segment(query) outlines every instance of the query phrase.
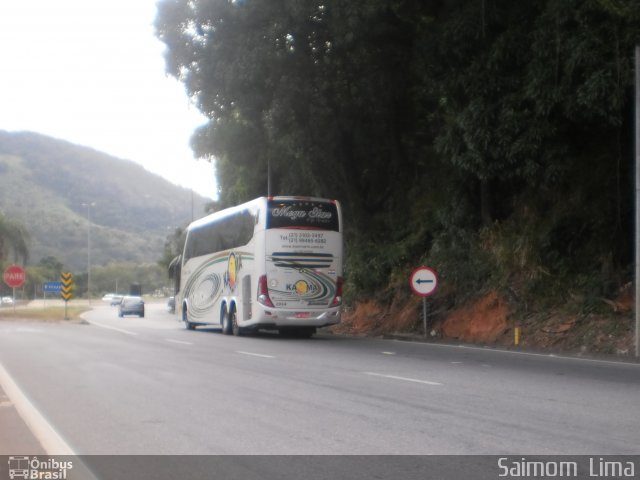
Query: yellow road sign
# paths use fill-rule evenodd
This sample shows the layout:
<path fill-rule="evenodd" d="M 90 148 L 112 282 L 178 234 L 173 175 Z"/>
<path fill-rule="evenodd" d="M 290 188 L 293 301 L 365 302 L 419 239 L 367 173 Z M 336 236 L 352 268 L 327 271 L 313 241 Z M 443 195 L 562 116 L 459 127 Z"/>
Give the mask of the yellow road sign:
<path fill-rule="evenodd" d="M 66 301 L 71 299 L 73 295 L 74 285 L 74 281 L 73 276 L 71 272 L 61 273 L 61 284 L 62 282 L 61 297 Z"/>

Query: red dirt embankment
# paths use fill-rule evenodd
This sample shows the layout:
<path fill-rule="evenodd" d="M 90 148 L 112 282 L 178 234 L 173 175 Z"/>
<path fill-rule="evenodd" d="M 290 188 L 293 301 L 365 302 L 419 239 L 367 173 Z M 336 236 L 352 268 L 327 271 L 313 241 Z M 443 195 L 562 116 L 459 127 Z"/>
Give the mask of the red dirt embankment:
<path fill-rule="evenodd" d="M 471 343 L 493 343 L 502 337 L 509 328 L 508 316 L 509 310 L 505 302 L 501 300 L 496 292 L 493 291 L 476 301 L 451 312 L 441 326 L 442 335 L 447 338 L 452 338 Z"/>
<path fill-rule="evenodd" d="M 457 339 L 466 342 L 494 342 L 499 338 L 509 329 L 508 314 L 508 307 L 499 297 L 496 292 L 491 292 L 479 299 L 449 313 L 435 325 L 433 319 L 429 315 L 429 329 L 439 336 L 446 338 Z M 353 309 L 347 310 L 343 313 L 343 321 L 341 325 L 334 327 L 334 331 L 341 333 L 377 335 L 396 333 L 416 333 L 422 329 L 422 299 L 414 296 L 402 301 L 396 298 L 389 306 L 385 306 L 374 300 L 368 300 L 357 303 Z"/>
<path fill-rule="evenodd" d="M 469 343 L 503 345 L 514 345 L 515 338 L 514 333 L 516 326 L 520 329 L 520 346 L 526 348 L 593 353 L 605 353 L 627 355 L 633 354 L 633 314 L 627 292 L 623 292 L 614 300 L 601 299 L 604 312 L 568 315 L 558 311 L 521 313 L 516 315 L 508 302 L 494 290 L 461 306 L 447 311 L 440 311 L 428 314 L 430 337 Z M 407 334 L 421 335 L 424 331 L 421 317 L 422 301 L 419 297 L 397 295 L 389 306 L 373 300 L 359 302 L 352 308 L 344 311 L 342 324 L 332 328 L 337 333 L 364 335 Z"/>

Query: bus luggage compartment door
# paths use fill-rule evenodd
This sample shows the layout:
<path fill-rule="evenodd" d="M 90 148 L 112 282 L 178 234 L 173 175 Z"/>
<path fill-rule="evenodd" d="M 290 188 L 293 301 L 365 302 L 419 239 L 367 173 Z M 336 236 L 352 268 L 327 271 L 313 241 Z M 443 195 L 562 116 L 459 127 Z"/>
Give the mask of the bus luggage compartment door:
<path fill-rule="evenodd" d="M 242 282 L 242 320 L 249 320 L 251 317 L 252 290 L 251 289 L 251 275 L 247 275 L 243 277 Z"/>

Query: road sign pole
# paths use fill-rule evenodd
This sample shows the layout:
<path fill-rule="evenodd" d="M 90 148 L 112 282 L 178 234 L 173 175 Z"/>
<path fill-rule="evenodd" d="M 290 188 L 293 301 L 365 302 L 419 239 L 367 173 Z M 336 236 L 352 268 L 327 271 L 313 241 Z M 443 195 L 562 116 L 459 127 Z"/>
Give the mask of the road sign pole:
<path fill-rule="evenodd" d="M 635 356 L 640 358 L 640 45 L 636 45 L 635 50 L 635 211 L 635 303 Z"/>
<path fill-rule="evenodd" d="M 409 281 L 413 293 L 423 298 L 423 310 L 422 314 L 423 320 L 423 333 L 425 338 L 428 336 L 428 314 L 427 297 L 431 296 L 436 290 L 438 282 L 438 277 L 436 271 L 428 267 L 422 266 L 414 270 L 411 275 Z"/>
<path fill-rule="evenodd" d="M 428 325 L 427 318 L 427 297 L 423 297 L 423 322 L 424 332 L 424 336 L 427 337 L 427 323 Z"/>

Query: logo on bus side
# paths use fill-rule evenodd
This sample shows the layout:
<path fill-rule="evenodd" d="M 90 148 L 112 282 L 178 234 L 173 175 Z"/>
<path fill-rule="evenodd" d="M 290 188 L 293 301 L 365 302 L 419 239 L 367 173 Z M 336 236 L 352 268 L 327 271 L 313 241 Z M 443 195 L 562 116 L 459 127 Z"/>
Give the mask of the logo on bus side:
<path fill-rule="evenodd" d="M 303 280 L 299 280 L 301 281 L 296 282 L 295 287 L 296 292 L 300 295 L 302 295 L 306 294 L 309 290 L 310 285 L 305 281 Z"/>
<path fill-rule="evenodd" d="M 236 254 L 232 252 L 229 256 L 228 260 L 227 269 L 224 276 L 224 280 L 225 286 L 229 287 L 231 291 L 234 291 L 237 284 L 238 275 L 240 270 L 242 266 L 242 261 L 241 256 Z"/>
<path fill-rule="evenodd" d="M 286 290 L 290 291 L 294 291 L 297 295 L 303 296 L 310 292 L 314 292 L 318 290 L 317 286 L 311 284 L 304 280 L 300 280 L 295 283 L 286 285 Z"/>

